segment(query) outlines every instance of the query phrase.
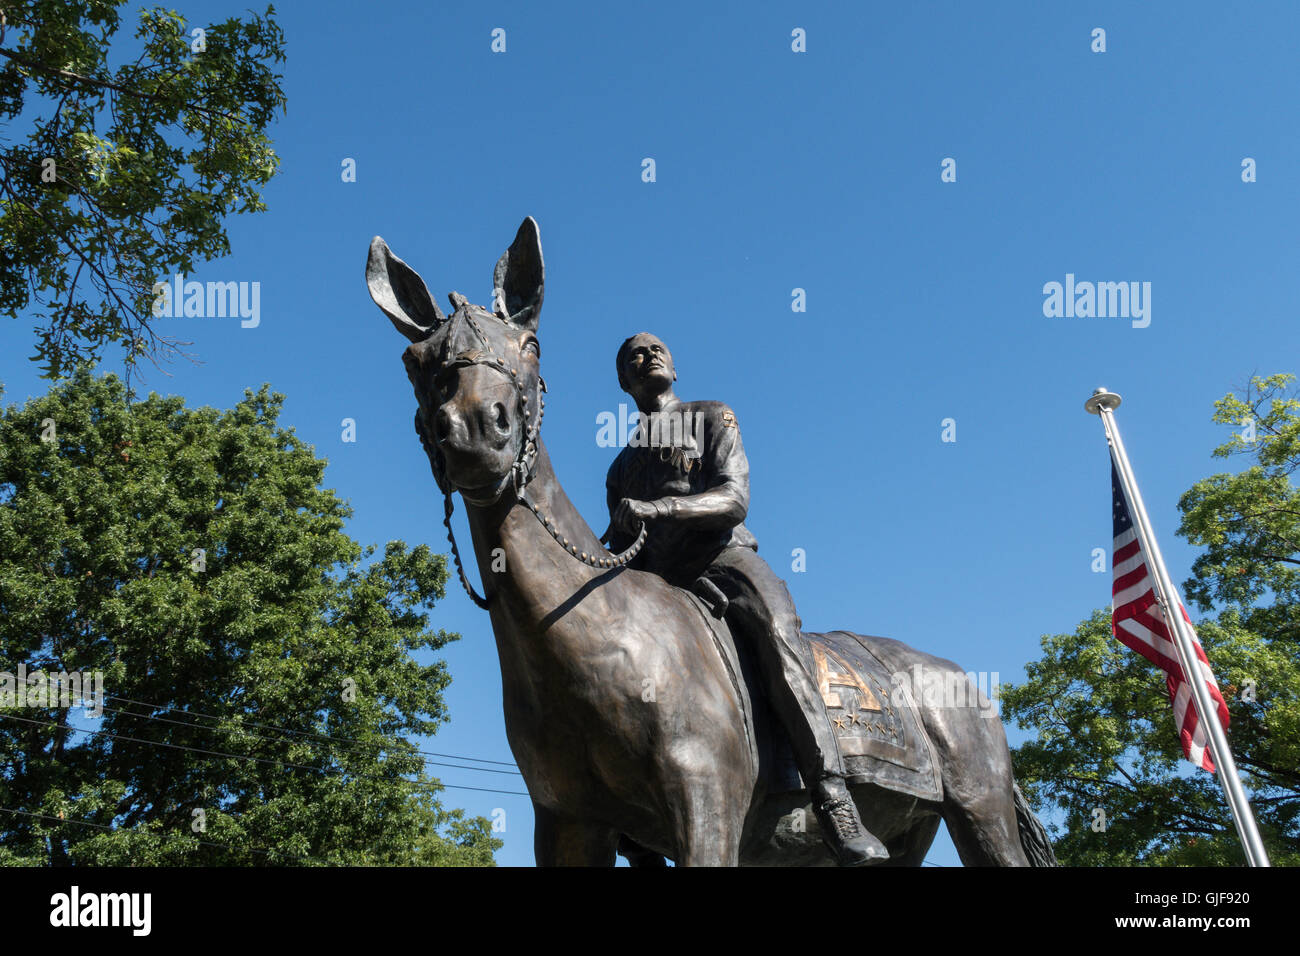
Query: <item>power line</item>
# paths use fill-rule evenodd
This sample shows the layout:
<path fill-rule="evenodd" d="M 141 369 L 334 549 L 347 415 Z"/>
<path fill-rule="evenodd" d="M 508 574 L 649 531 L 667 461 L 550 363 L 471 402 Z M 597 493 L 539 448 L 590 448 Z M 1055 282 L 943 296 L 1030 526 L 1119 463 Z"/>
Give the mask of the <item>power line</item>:
<path fill-rule="evenodd" d="M 286 738 L 260 734 L 244 730 L 243 727 L 221 727 L 190 723 L 152 715 L 134 713 L 120 708 L 104 707 L 101 710 L 141 719 L 152 720 L 193 729 L 231 733 L 239 732 L 246 733 L 257 739 L 273 742 L 284 742 Z M 522 776 L 518 771 L 483 767 L 476 767 L 425 759 L 424 763 L 440 766 L 473 771 Z M 379 744 L 367 744 L 362 741 L 356 741 L 354 746 L 373 746 L 380 749 L 385 749 Z M 406 753 L 423 753 L 411 747 Z M 181 713 L 188 713 L 168 708 L 159 708 Z M 387 748 L 396 751 L 400 748 Z M 340 740 L 346 738 L 330 738 Z"/>
<path fill-rule="evenodd" d="M 102 735 L 112 739 L 196 753 L 212 757 L 245 760 L 281 767 L 304 770 L 338 776 L 349 776 L 353 779 L 387 783 L 395 782 L 389 779 L 360 774 L 351 774 L 346 771 L 324 767 L 317 767 L 258 757 L 192 747 L 160 741 L 155 741 L 115 734 L 107 731 L 77 728 L 51 721 L 39 721 L 7 714 L 0 714 L 0 719 L 14 720 L 33 725 L 67 729 L 72 732 Z M 460 785 L 440 784 L 441 788 L 530 796 L 527 792 Z M 437 789 L 428 788 L 404 779 L 421 791 L 436 793 Z"/>
<path fill-rule="evenodd" d="M 301 736 L 311 737 L 336 742 L 346 742 L 358 746 L 380 746 L 351 738 L 339 737 L 314 732 L 302 731 L 249 721 L 242 721 L 249 726 Z M 207 714 L 198 711 L 132 699 L 106 693 L 106 698 L 153 708 L 159 710 L 188 715 L 213 720 L 226 720 L 231 718 Z M 487 763 L 513 767 L 517 765 L 512 762 L 434 752 L 415 749 L 416 754 L 474 762 Z M 402 738 L 389 738 L 397 741 Z"/>

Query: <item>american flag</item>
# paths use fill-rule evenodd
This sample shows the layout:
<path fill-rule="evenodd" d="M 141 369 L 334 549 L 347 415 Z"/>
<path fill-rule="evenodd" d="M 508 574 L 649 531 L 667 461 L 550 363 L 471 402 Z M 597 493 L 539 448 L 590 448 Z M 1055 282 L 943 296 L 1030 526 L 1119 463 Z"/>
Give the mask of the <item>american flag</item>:
<path fill-rule="evenodd" d="M 1156 599 L 1154 575 L 1150 571 L 1132 520 L 1131 512 L 1112 459 L 1113 522 L 1113 634 L 1122 643 L 1165 671 L 1170 698 L 1184 753 L 1189 761 L 1211 772 L 1215 769 L 1205 730 L 1199 723 L 1190 687 L 1185 681 L 1174 641 L 1163 619 Z M 1200 642 L 1192 631 L 1199 670 L 1217 707 L 1218 717 L 1225 730 L 1229 723 L 1229 713 Z M 1178 609 L 1190 628 L 1191 622 L 1180 600 Z"/>

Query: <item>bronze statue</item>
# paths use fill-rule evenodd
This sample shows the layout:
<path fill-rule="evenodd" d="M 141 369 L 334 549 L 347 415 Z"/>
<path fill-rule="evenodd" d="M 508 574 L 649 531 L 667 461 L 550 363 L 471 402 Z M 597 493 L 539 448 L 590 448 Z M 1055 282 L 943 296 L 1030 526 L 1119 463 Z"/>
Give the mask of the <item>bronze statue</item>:
<path fill-rule="evenodd" d="M 629 442 L 611 465 L 606 481 L 611 524 L 610 545 L 618 551 L 630 545 L 642 521 L 649 527 L 646 543 L 630 567 L 653 572 L 687 590 L 706 581 L 726 599 L 726 623 L 752 640 L 768 701 L 788 734 L 824 838 L 842 865 L 858 865 L 889 856 L 883 845 L 864 829 L 844 781 L 844 770 L 836 739 L 811 670 L 798 616 L 786 586 L 757 554 L 757 542 L 744 524 L 749 502 L 748 464 L 734 412 L 721 402 L 682 402 L 673 391 L 677 373 L 667 346 L 655 336 L 644 332 L 625 340 L 615 359 L 619 384 L 635 401 L 641 416 L 642 440 Z"/>
<path fill-rule="evenodd" d="M 467 580 L 453 536 L 452 551 L 463 586 L 490 615 L 501 661 L 507 734 L 535 808 L 535 855 L 539 865 L 611 865 L 619 848 L 636 864 L 661 865 L 665 856 L 682 865 L 823 864 L 867 858 L 892 865 L 920 865 L 942 818 L 966 865 L 1053 865 L 1050 842 L 1015 785 L 1001 723 L 957 666 L 891 640 L 842 632 L 802 635 L 782 584 L 749 547 L 742 508 L 706 499 L 708 533 L 679 553 L 691 558 L 677 570 L 666 552 L 682 544 L 659 532 L 699 504 L 688 494 L 647 499 L 622 494 L 612 507 L 619 554 L 607 553 L 560 488 L 540 435 L 544 403 L 537 330 L 544 289 L 544 268 L 537 225 L 528 217 L 496 267 L 491 311 L 451 292 L 451 315 L 439 310 L 420 277 L 375 237 L 366 267 L 371 296 L 411 344 L 402 355 L 419 404 L 414 421 L 444 499 L 444 521 L 451 537 L 452 493 L 463 497 L 485 595 L 478 595 Z M 723 405 L 709 407 L 701 441 L 672 442 L 658 453 L 675 468 L 725 450 L 708 429 L 739 430 Z M 843 807 L 821 814 L 809 802 L 827 803 L 826 769 L 838 762 L 863 827 L 860 841 Z M 933 700 L 898 676 L 925 673 L 966 698 Z M 662 380 L 671 358 L 654 371 L 651 346 L 637 361 Z M 820 727 L 827 716 L 835 728 L 830 744 Z M 616 475 L 611 490 L 639 487 Z M 844 824 L 848 839 L 821 832 Z M 819 713 L 793 712 L 789 699 Z M 728 622 L 749 633 L 736 641 Z"/>

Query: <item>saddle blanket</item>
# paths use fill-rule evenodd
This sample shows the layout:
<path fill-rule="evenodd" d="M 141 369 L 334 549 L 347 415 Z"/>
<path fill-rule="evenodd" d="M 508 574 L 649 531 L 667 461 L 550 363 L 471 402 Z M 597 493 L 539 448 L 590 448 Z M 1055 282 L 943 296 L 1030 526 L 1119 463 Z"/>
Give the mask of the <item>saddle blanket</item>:
<path fill-rule="evenodd" d="M 809 647 L 813 672 L 845 765 L 846 779 L 850 784 L 872 783 L 890 791 L 905 793 L 925 800 L 938 801 L 943 797 L 937 757 L 920 721 L 908 681 L 893 681 L 890 671 L 857 635 L 842 630 L 825 633 L 803 633 Z M 775 793 L 804 789 L 785 733 L 772 720 L 771 733 L 773 768 L 770 790 Z"/>

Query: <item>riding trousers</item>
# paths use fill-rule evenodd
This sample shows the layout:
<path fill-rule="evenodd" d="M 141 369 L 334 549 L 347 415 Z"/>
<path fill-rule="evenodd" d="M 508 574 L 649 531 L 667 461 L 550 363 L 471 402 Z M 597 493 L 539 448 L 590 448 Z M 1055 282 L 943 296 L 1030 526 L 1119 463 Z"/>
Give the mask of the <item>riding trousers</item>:
<path fill-rule="evenodd" d="M 801 623 L 786 585 L 751 547 L 729 547 L 722 549 L 700 575 L 713 583 L 729 600 L 726 618 L 738 640 L 752 641 L 769 702 L 788 733 L 797 764 L 809 789 L 826 776 L 844 776 L 842 760 L 816 681 L 809 666 L 807 644 L 801 639 Z"/>

